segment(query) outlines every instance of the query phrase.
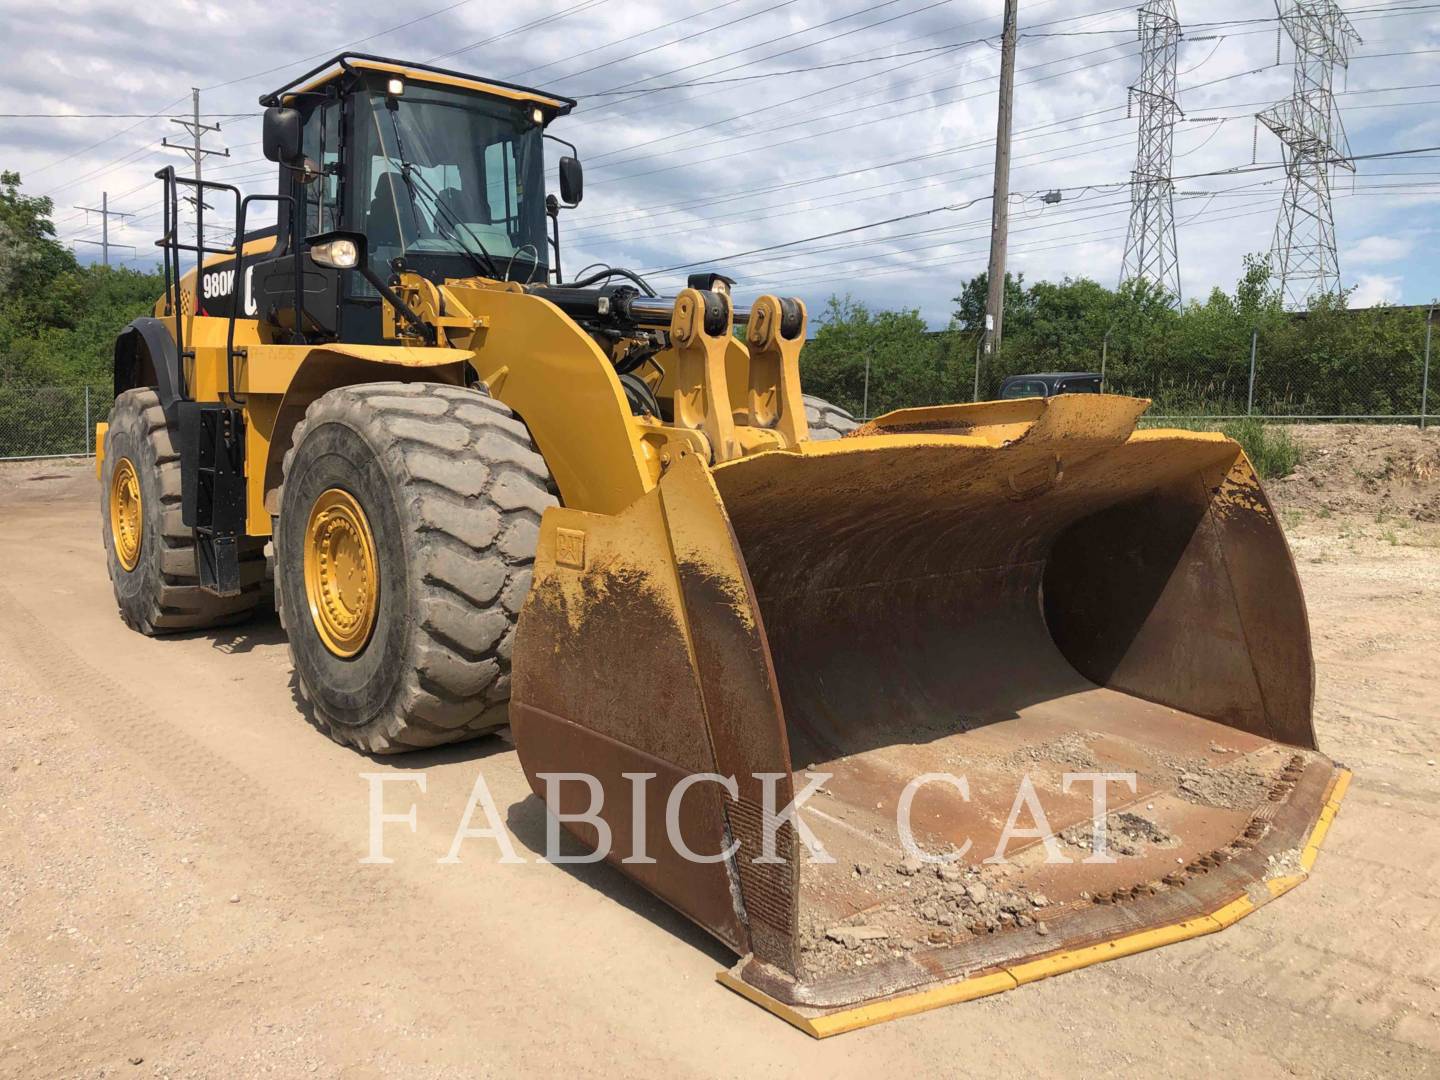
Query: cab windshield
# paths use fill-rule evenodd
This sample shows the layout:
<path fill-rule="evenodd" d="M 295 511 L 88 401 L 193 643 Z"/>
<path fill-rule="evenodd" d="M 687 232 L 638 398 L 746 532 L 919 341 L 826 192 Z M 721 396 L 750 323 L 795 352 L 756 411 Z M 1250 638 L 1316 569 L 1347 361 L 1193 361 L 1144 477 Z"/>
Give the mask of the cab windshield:
<path fill-rule="evenodd" d="M 528 108 L 487 99 L 471 93 L 410 81 L 400 96 L 389 99 L 381 86 L 362 99 L 357 124 L 357 211 L 377 272 L 387 273 L 391 258 L 401 256 L 421 270 L 426 262 L 438 262 L 445 272 L 479 273 L 521 281 L 544 280 L 547 260 L 544 206 L 542 128 L 531 122 Z M 450 267 L 458 255 L 469 269 Z"/>

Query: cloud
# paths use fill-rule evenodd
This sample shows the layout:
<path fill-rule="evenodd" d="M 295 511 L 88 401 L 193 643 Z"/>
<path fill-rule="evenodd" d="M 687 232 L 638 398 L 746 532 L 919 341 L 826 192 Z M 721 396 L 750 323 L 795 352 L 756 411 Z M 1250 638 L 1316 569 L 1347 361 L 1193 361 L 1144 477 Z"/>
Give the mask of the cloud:
<path fill-rule="evenodd" d="M 1353 308 L 1371 307 L 1379 303 L 1399 303 L 1402 297 L 1400 276 L 1387 276 L 1375 274 L 1359 275 L 1349 299 L 1349 306 Z"/>
<path fill-rule="evenodd" d="M 68 0 L 65 19 L 24 0 L 0 0 L 0 21 L 24 47 L 0 71 L 0 91 L 10 112 L 134 113 L 130 118 L 0 120 L 0 165 L 20 171 L 30 194 L 53 194 L 59 231 L 67 241 L 98 238 L 96 221 L 74 206 L 97 205 L 103 191 L 122 212 L 142 263 L 155 261 L 151 241 L 160 222 L 155 169 L 186 159 L 158 144 L 181 133 L 167 118 L 188 109 L 192 85 L 223 130 L 206 141 L 232 156 L 207 162 L 207 174 L 259 193 L 273 190 L 277 169 L 260 158 L 257 95 L 349 47 L 417 60 L 578 96 L 581 106 L 554 131 L 578 144 L 587 169 L 587 198 L 560 221 L 569 269 L 597 260 L 648 271 L 697 261 L 733 274 L 744 297 L 762 287 L 801 297 L 816 311 L 834 291 L 876 308 L 918 308 L 932 325 L 943 325 L 964 282 L 987 265 L 1000 0 L 796 0 L 773 13 L 774 0 L 730 0 L 681 18 L 666 0 L 579 4 L 571 0 L 531 0 L 510 6 L 470 0 L 407 20 L 390 0 L 309 0 L 298 24 L 292 7 L 197 0 L 147 7 L 128 0 Z M 1111 0 L 1027 0 L 1016 64 L 1010 262 L 1030 279 L 1084 276 L 1112 286 L 1120 274 L 1138 124 L 1125 91 L 1140 77 L 1134 8 L 1117 10 Z M 1255 0 L 1188 0 L 1182 17 L 1210 27 L 1179 48 L 1179 93 L 1185 116 L 1174 135 L 1177 240 L 1186 297 L 1234 286 L 1247 253 L 1268 251 L 1283 188 L 1278 141 L 1250 119 L 1256 109 L 1291 92 L 1290 44 L 1275 65 L 1273 23 L 1251 33 Z M 1392 55 L 1436 35 L 1440 20 L 1423 8 L 1398 5 L 1355 18 L 1364 35 L 1337 101 L 1356 154 L 1434 143 L 1423 98 L 1378 89 L 1428 82 L 1431 57 Z M 1436 213 L 1421 193 L 1432 180 L 1394 180 L 1405 164 L 1376 158 L 1333 187 L 1342 270 L 1395 269 L 1396 243 Z M 1411 302 L 1439 268 L 1421 245 L 1393 286 Z M 683 270 L 652 279 L 662 292 L 683 284 Z M 1036 194 L 1062 189 L 1060 204 L 1041 204 Z"/>
<path fill-rule="evenodd" d="M 1393 262 L 1406 258 L 1414 247 L 1412 238 L 1380 235 L 1371 235 L 1363 238 L 1356 243 L 1347 247 L 1342 253 L 1342 258 L 1349 263 L 1384 263 Z"/>

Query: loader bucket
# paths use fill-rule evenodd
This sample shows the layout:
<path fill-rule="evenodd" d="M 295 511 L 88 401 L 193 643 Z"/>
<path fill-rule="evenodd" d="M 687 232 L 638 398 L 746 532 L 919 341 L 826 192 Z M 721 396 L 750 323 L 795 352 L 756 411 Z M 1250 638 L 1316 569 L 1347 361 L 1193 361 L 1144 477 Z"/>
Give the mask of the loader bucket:
<path fill-rule="evenodd" d="M 1113 396 L 1077 396 L 896 412 L 841 440 L 758 454 L 712 468 L 693 456 L 674 463 L 651 493 L 615 517 L 552 509 L 544 516 L 534 584 L 516 635 L 511 717 L 520 758 L 534 789 L 575 835 L 742 956 L 723 981 L 817 1036 L 994 990 L 1220 927 L 1303 878 L 1347 775 L 1315 751 L 1307 614 L 1288 548 L 1256 476 L 1237 445 L 1218 434 L 1134 429 L 1146 402 Z M 810 785 L 794 820 L 778 813 Z"/>

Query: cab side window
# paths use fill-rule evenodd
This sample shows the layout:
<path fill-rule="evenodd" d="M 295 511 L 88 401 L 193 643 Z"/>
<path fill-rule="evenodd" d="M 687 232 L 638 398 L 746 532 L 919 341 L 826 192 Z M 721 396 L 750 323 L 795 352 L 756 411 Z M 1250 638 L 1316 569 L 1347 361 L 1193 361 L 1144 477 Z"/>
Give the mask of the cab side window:
<path fill-rule="evenodd" d="M 488 144 L 483 155 L 485 202 L 488 215 L 487 224 L 508 225 L 515 219 L 518 200 L 517 174 L 514 160 L 515 144 L 508 138 Z"/>

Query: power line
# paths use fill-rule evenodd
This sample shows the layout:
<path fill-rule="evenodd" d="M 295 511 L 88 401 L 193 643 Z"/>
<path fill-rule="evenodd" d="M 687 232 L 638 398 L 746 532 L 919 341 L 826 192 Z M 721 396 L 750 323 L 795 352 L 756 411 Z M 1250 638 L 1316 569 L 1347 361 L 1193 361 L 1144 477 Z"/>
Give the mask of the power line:
<path fill-rule="evenodd" d="M 988 37 L 968 41 L 935 46 L 872 57 L 861 57 L 727 78 L 703 78 L 651 88 L 654 91 L 695 88 L 760 80 L 843 68 L 912 56 L 946 53 L 976 44 L 993 40 Z M 627 90 L 611 90 L 575 95 L 580 100 L 628 94 Z"/>
<path fill-rule="evenodd" d="M 788 216 L 895 196 L 902 192 L 883 190 L 906 186 L 913 191 L 937 185 L 916 182 L 958 177 L 988 170 L 992 166 L 988 161 L 899 179 L 819 197 L 833 200 L 840 196 L 847 198 L 824 203 L 808 200 L 812 205 L 803 206 L 787 203 L 758 207 L 757 210 L 774 210 L 774 214 L 744 211 L 734 216 L 707 217 L 698 215 L 684 224 L 688 227 L 713 228 L 720 225 L 758 223 L 777 216 Z M 1131 140 L 1128 134 L 1099 141 L 1087 140 L 1038 150 L 1015 159 L 1021 162 L 1034 161 L 1019 168 L 1025 169 L 1109 149 Z M 655 234 L 654 224 L 648 224 L 635 232 L 594 236 L 586 233 L 582 241 L 578 234 L 573 242 L 590 250 L 601 244 L 618 243 Z M 1069 129 L 1066 133 L 1116 122 L 1111 120 Z M 988 143 L 974 145 L 968 149 L 988 149 Z M 848 197 L 867 191 L 880 193 Z M 1062 150 L 1076 150 L 1076 153 L 1062 154 Z M 1044 135 L 1057 135 L 1063 132 L 1048 132 Z"/>
<path fill-rule="evenodd" d="M 706 260 L 659 268 L 650 268 L 643 271 L 646 275 L 657 275 L 696 267 L 731 262 L 769 252 L 787 249 L 825 239 L 853 234 L 888 225 L 950 211 L 965 209 L 990 197 L 981 196 L 962 203 L 947 204 L 812 236 L 744 251 L 713 256 Z M 1253 163 L 1224 169 L 1203 171 L 1170 178 L 1174 180 L 1196 179 L 1201 177 L 1231 176 L 1275 169 L 1287 169 L 1287 162 Z M 1350 160 L 1357 161 L 1440 153 L 1440 145 L 1434 145 L 1353 155 Z M 1128 187 L 1130 180 L 1097 182 L 1047 190 L 1084 191 Z"/>
<path fill-rule="evenodd" d="M 1127 8 L 1115 8 L 1099 12 L 1089 13 L 1085 15 L 1077 16 L 1072 16 L 1065 19 L 1053 20 L 1051 22 L 1038 24 L 1039 25 L 1054 25 L 1065 22 L 1083 18 L 1088 18 L 1100 16 L 1114 11 L 1125 10 L 1130 10 Z M 1213 80 L 1208 83 L 1202 83 L 1189 89 L 1196 89 L 1216 83 L 1221 82 L 1254 74 L 1265 69 L 1261 68 L 1254 71 L 1238 73 L 1234 75 L 1226 76 L 1221 79 Z M 632 149 L 640 146 L 649 145 L 661 141 L 666 141 L 674 138 L 681 134 L 685 134 L 687 132 L 680 132 L 660 138 L 652 139 L 642 143 L 634 144 L 630 147 L 621 149 Z M 829 92 L 825 87 L 821 89 L 801 96 L 797 98 L 788 99 L 790 103 L 795 102 Z M 720 125 L 723 121 L 717 121 L 696 127 L 688 130 L 693 131 L 702 130 Z M 611 161 L 603 164 L 597 167 L 604 168 L 608 168 L 622 163 L 617 161 Z M 612 150 L 600 155 L 601 159 L 612 156 L 617 153 L 621 152 L 621 150 Z M 861 77 L 867 79 L 888 73 L 889 70 L 896 70 L 894 69 L 886 69 L 888 70 Z M 743 113 L 727 119 L 739 119 L 746 116 L 752 115 L 754 111 Z M 697 85 L 702 84 L 705 80 L 696 80 L 691 84 L 675 84 L 676 86 L 687 85 Z M 1077 55 L 1090 55 L 1094 53 L 1103 51 L 1103 49 L 1091 50 L 1091 53 L 1082 53 Z M 759 78 L 768 77 L 768 73 L 761 74 L 749 78 Z M 817 118 L 812 117 L 803 122 L 814 122 Z M 771 107 L 777 108 L 786 103 L 783 102 Z M 641 174 L 630 174 L 631 176 L 648 175 L 643 173 Z M 594 155 L 591 158 L 592 163 L 597 159 Z M 911 95 L 912 98 L 924 95 Z M 891 100 L 908 100 L 905 98 Z M 950 90 L 959 87 L 949 87 Z M 1108 48 L 1114 48 L 1119 46 L 1111 46 Z M 1272 19 L 1267 21 L 1273 22 L 1275 20 Z M 1214 24 L 1217 25 L 1229 25 L 1227 24 Z M 926 62 L 923 60 L 914 62 Z M 975 80 L 982 82 L 987 80 Z M 964 24 L 968 26 L 974 24 Z M 744 67 L 750 65 L 740 65 Z M 754 60 L 752 63 L 759 62 Z M 970 43 L 961 43 L 965 45 Z M 960 84 L 964 86 L 969 84 Z M 907 65 L 899 65 L 903 67 Z"/>
<path fill-rule="evenodd" d="M 699 38 L 717 31 L 727 31 L 736 26 L 751 19 L 778 11 L 793 4 L 799 0 L 781 0 L 776 3 L 741 16 L 736 19 L 706 28 L 693 31 L 678 38 L 656 44 L 611 60 L 559 76 L 552 80 L 554 84 L 633 60 L 645 55 L 668 48 L 682 40 L 687 46 Z M 728 7 L 737 0 L 731 0 L 711 9 L 711 12 Z M 662 25 L 658 30 L 673 25 L 673 21 Z M 892 3 L 899 0 L 887 0 Z"/>
<path fill-rule="evenodd" d="M 450 4 L 361 38 L 352 40 L 322 52 L 291 59 L 285 63 L 202 88 L 202 92 L 208 92 L 245 82 L 270 74 L 289 69 L 307 61 L 327 58 L 354 47 L 409 27 L 469 4 L 472 0 L 458 0 Z"/>
<path fill-rule="evenodd" d="M 147 121 L 161 118 L 170 110 L 185 100 L 183 96 L 167 103 L 154 112 L 145 115 L 136 123 L 28 172 L 31 177 L 55 167 L 110 141 L 137 129 Z M 322 53 L 291 60 L 284 64 L 212 85 L 201 89 L 207 92 L 240 83 L 293 66 L 306 60 L 333 55 L 339 50 L 331 49 Z M 357 45 L 455 9 L 468 4 L 472 0 L 459 0 L 455 3 L 360 39 L 349 42 L 349 46 Z M 78 181 L 71 181 L 61 187 L 67 187 Z"/>
<path fill-rule="evenodd" d="M 824 44 L 941 6 L 954 0 L 934 0 L 923 7 L 860 26 L 810 42 L 710 73 L 712 77 L 759 64 L 771 59 Z M 880 4 L 862 8 L 817 24 L 811 25 L 775 38 L 772 43 L 786 40 L 840 23 L 857 16 L 889 7 L 901 0 L 884 0 Z M 613 87 L 612 90 L 623 90 L 634 87 L 639 88 L 641 84 L 686 70 L 693 65 L 685 65 Z M 592 110 L 592 114 L 616 107 L 621 104 L 629 104 L 636 97 L 658 92 L 658 88 L 636 89 L 635 95 L 622 102 L 612 102 Z M 703 66 L 750 51 L 755 46 L 746 46 L 699 62 Z"/>
<path fill-rule="evenodd" d="M 817 278 L 797 280 L 789 279 L 771 284 L 772 279 L 762 279 L 756 288 L 769 288 L 794 292 L 834 281 L 851 282 L 902 273 L 913 274 L 935 269 L 953 267 L 956 253 L 952 252 L 934 260 L 918 262 L 908 261 L 903 265 L 864 272 L 843 271 Z M 1066 243 L 1046 242 L 1019 246 L 1011 249 L 1019 254 L 1077 246 L 1121 238 L 1125 230 L 1118 228 L 1097 232 L 1089 231 L 1070 237 Z M 1205 219 L 1207 225 L 1267 215 L 1273 212 L 1268 206 L 1235 214 Z M 1120 202 L 1111 210 L 1095 217 L 1116 216 L 1125 209 L 1126 203 Z M 1183 229 L 1197 223 L 1202 215 L 1195 215 L 1177 223 L 1177 227 Z M 983 237 L 971 252 L 977 256 L 985 250 Z M 1350 198 L 1346 192 L 1338 193 L 1336 198 Z M 1403 197 L 1403 193 L 1392 193 L 1398 197 Z M 1252 198 L 1264 194 L 1255 192 Z"/>
<path fill-rule="evenodd" d="M 894 120 L 896 116 L 888 115 L 861 121 L 853 121 L 855 113 L 888 105 L 899 104 L 946 91 L 957 90 L 976 84 L 990 85 L 993 80 L 989 76 L 891 98 L 856 109 L 843 109 L 790 123 L 772 126 L 763 132 L 748 132 L 706 142 L 705 147 L 759 134 L 769 135 L 788 128 L 803 127 L 825 120 L 845 117 L 847 122 L 839 127 L 785 140 L 773 140 L 767 143 L 767 150 L 841 131 L 850 132 L 871 124 Z M 619 182 L 727 159 L 732 155 L 722 155 L 688 160 L 677 165 L 625 174 L 599 181 L 599 185 Z M 1024 81 L 1017 85 L 1031 85 L 1102 66 L 1117 57 L 1068 69 Z M 1120 46 L 1106 46 L 1098 49 L 1041 63 L 1022 70 L 1034 70 L 1070 59 L 1111 51 Z M 644 156 L 648 158 L 664 158 L 693 148 L 682 148 Z M 927 105 L 916 111 L 928 111 L 954 103 L 946 101 Z M 637 160 L 633 158 L 601 166 L 607 168 Z M 975 97 L 988 97 L 998 91 L 991 89 Z"/>
<path fill-rule="evenodd" d="M 875 171 L 897 167 L 988 147 L 990 143 L 988 138 L 967 144 L 880 161 L 870 161 L 839 172 L 832 171 L 758 187 L 732 188 L 686 201 L 652 204 L 610 213 L 589 221 L 592 228 L 627 224 L 626 218 L 642 218 L 651 223 L 655 216 L 681 212 L 692 207 L 702 206 L 711 207 L 724 203 L 856 176 Z M 1022 129 L 1017 134 L 1022 136 L 1039 133 L 1051 128 L 1061 127 L 1119 110 L 1123 106 L 1113 106 L 1069 116 Z"/>
<path fill-rule="evenodd" d="M 597 46 L 582 51 L 541 65 L 536 65 L 509 73 L 504 78 L 513 81 L 527 77 L 544 70 L 603 50 L 618 44 L 624 44 L 682 23 L 690 21 L 695 18 L 695 13 L 688 13 L 661 24 L 649 27 L 637 33 L 631 32 Z M 741 0 L 727 0 L 725 2 L 707 9 L 705 14 L 711 14 L 732 6 Z"/>
<path fill-rule="evenodd" d="M 582 2 L 560 11 L 551 13 L 510 29 L 453 50 L 448 51 L 429 58 L 424 62 L 431 63 L 466 53 L 522 32 L 559 21 L 608 2 L 608 0 L 582 0 Z"/>
<path fill-rule="evenodd" d="M 716 258 L 645 271 L 646 274 L 660 274 L 723 262 L 731 262 L 757 254 L 783 249 L 820 240 L 851 234 L 886 225 L 928 216 L 938 213 L 962 210 L 988 199 L 992 196 L 980 196 L 966 202 L 936 207 L 817 235 L 797 240 L 736 253 L 727 254 Z"/>
<path fill-rule="evenodd" d="M 677 138 L 729 124 L 737 120 L 755 117 L 753 110 L 735 114 L 676 132 L 646 140 L 602 153 L 592 158 L 592 162 L 658 143 L 667 143 Z M 826 86 L 768 105 L 767 111 L 777 110 L 812 98 L 832 94 L 833 88 Z M 946 54 L 989 42 L 990 38 L 979 38 L 945 47 Z M 655 155 L 637 155 L 632 157 L 606 163 L 597 167 L 607 168 L 639 160 L 644 160 Z M 912 61 L 863 77 L 867 79 L 891 73 L 924 61 Z M 726 141 L 758 133 L 751 131 L 728 136 Z M 821 117 L 812 117 L 801 123 L 814 122 L 837 114 L 832 113 Z M 874 107 L 887 102 L 880 102 L 867 107 Z M 747 78 L 770 77 L 756 75 Z M 932 55 L 926 60 L 937 58 Z"/>
<path fill-rule="evenodd" d="M 652 204 L 613 212 L 588 222 L 590 229 L 580 229 L 573 235 L 588 245 L 630 238 L 626 235 L 594 237 L 594 230 L 617 226 L 624 227 L 643 219 L 648 231 L 652 231 L 657 219 L 682 214 L 694 207 L 712 208 L 724 204 L 815 185 L 988 147 L 988 139 L 968 144 L 889 160 L 868 162 L 841 172 L 831 172 L 763 186 L 734 188 L 689 200 Z M 1017 131 L 1019 138 L 1039 134 L 1055 128 L 1077 131 L 1119 121 L 1119 117 L 1078 127 L 1073 126 L 1076 122 L 1119 111 L 1119 105 L 1065 117 Z M 1430 83 L 1351 90 L 1336 96 L 1352 96 L 1395 92 L 1440 85 Z M 1428 103 L 1417 100 L 1391 104 L 1347 106 L 1354 109 L 1411 107 Z M 1252 115 L 1247 111 L 1230 117 L 1204 116 L 1187 118 L 1187 122 L 1212 123 Z M 1247 110 L 1264 102 L 1246 102 L 1212 107 L 1226 109 Z M 963 169 L 922 175 L 919 179 L 955 174 Z M 741 216 L 738 221 L 749 222 L 762 219 Z M 905 182 L 901 180 L 875 186 L 886 187 Z"/>
<path fill-rule="evenodd" d="M 825 44 L 838 38 L 848 36 L 856 31 L 852 30 L 787 50 L 780 53 L 774 53 L 725 69 L 721 72 L 712 72 L 697 79 L 679 82 L 660 87 L 650 87 L 644 88 L 643 93 L 648 94 L 667 89 L 682 89 L 706 85 L 718 75 L 754 66 L 769 59 Z M 1057 25 L 1063 23 L 1101 16 L 1125 9 L 1118 7 L 1061 18 L 1036 25 Z M 796 68 L 760 73 L 749 78 L 755 79 L 768 78 L 791 74 L 805 70 L 804 68 Z M 979 25 L 987 20 L 981 19 L 975 19 L 946 28 L 948 33 Z M 609 90 L 595 92 L 588 96 L 592 97 L 631 93 L 623 87 L 616 87 Z M 591 115 L 617 104 L 622 104 L 628 107 L 636 98 L 632 96 L 623 101 L 606 104 L 590 110 Z M 904 67 L 912 65 L 904 64 L 896 68 L 888 69 L 862 76 L 858 81 L 865 81 Z M 748 50 L 741 49 L 700 62 L 700 67 Z M 921 34 L 907 38 L 894 44 L 901 45 L 924 38 L 928 35 Z M 1060 0 L 1043 0 L 1035 8 L 1050 7 Z M 658 78 L 687 69 L 683 68 L 677 68 L 651 77 Z M 803 29 L 784 36 L 788 38 L 807 31 Z M 890 22 L 908 16 L 904 14 L 883 21 Z M 866 25 L 858 29 L 871 29 L 880 23 Z M 922 63 L 936 56 L 930 57 L 913 63 Z M 826 65 L 816 65 L 815 69 L 819 70 Z M 891 56 L 878 59 L 890 59 L 895 57 Z M 802 97 L 816 96 L 813 94 L 807 94 Z M 907 14 L 915 14 L 919 12 L 911 12 Z M 819 27 L 811 27 L 807 29 L 815 29 Z M 826 23 L 819 26 L 830 25 Z M 950 46 L 943 47 L 948 50 Z M 775 40 L 785 40 L 781 38 Z"/>
<path fill-rule="evenodd" d="M 140 113 L 81 113 L 59 112 L 33 112 L 31 113 L 0 113 L 0 118 L 17 119 L 81 119 L 110 118 L 154 118 L 154 114 Z M 202 115 L 208 118 L 234 118 L 260 116 L 260 112 L 251 111 L 235 113 L 206 113 Z"/>

